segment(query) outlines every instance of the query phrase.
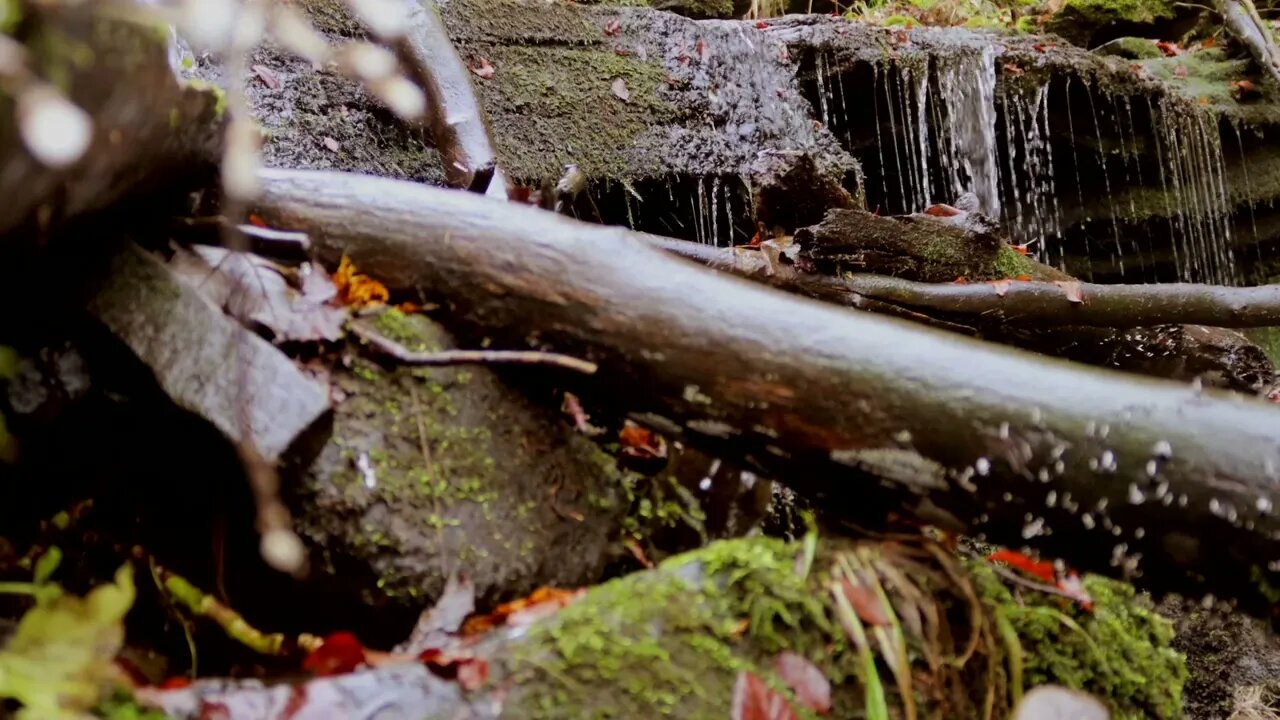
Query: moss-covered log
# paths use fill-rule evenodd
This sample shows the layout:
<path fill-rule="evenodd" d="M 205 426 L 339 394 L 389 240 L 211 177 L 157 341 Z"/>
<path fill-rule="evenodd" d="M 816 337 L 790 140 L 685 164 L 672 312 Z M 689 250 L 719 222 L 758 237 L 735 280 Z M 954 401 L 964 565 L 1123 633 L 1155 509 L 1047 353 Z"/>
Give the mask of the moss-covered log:
<path fill-rule="evenodd" d="M 1280 437 L 1275 406 L 1031 356 L 871 315 L 852 314 L 707 271 L 660 252 L 622 230 L 587 225 L 532 209 L 514 209 L 473 196 L 388 180 L 332 173 L 265 171 L 261 213 L 281 226 L 307 230 L 330 259 L 346 253 L 389 286 L 443 301 L 450 326 L 475 341 L 576 353 L 601 366 L 591 378 L 563 378 L 581 392 L 615 404 L 659 430 L 740 459 L 818 498 L 830 511 L 862 519 L 894 506 L 923 520 L 1013 543 L 1030 542 L 1058 552 L 1082 567 L 1139 575 L 1146 586 L 1236 597 L 1254 613 L 1272 612 L 1279 572 L 1280 522 L 1274 513 L 1280 469 Z"/>
<path fill-rule="evenodd" d="M 725 718 L 742 673 L 754 674 L 806 718 L 803 702 L 789 685 L 796 675 L 778 671 L 779 656 L 812 666 L 831 687 L 829 716 L 954 718 L 1007 717 L 1023 691 L 1049 682 L 1088 691 L 1108 705 L 1116 719 L 1179 718 L 1186 671 L 1182 657 L 1170 649 L 1171 628 L 1125 585 L 1091 576 L 1083 581 L 1094 602 L 1092 611 L 1007 581 L 978 559 L 959 560 L 935 545 L 829 541 L 815 547 L 761 538 L 724 542 L 669 560 L 656 569 L 606 583 L 551 617 L 526 627 L 500 628 L 479 642 L 443 651 L 487 666 L 487 677 L 466 687 L 436 678 L 423 666 L 398 665 L 349 676 L 312 681 L 304 691 L 204 684 L 178 692 L 144 692 L 141 699 L 164 708 L 175 718 L 197 718 L 203 704 L 222 704 L 239 720 L 278 720 L 286 707 L 352 718 L 351 698 L 376 693 L 381 703 L 413 716 L 451 717 L 464 706 L 472 717 L 535 719 L 602 717 Z M 850 631 L 855 624 L 867 635 L 865 646 Z"/>

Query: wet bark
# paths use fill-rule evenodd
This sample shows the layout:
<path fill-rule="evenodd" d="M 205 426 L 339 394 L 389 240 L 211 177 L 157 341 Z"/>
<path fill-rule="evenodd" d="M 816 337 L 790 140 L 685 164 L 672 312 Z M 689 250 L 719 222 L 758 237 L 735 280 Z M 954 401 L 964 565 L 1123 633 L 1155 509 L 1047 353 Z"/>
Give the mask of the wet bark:
<path fill-rule="evenodd" d="M 344 253 L 388 286 L 445 304 L 444 321 L 473 342 L 567 352 L 600 364 L 595 376 L 558 378 L 581 394 L 615 404 L 649 426 L 788 482 L 836 515 L 865 522 L 891 509 L 951 529 L 989 536 L 994 542 L 1037 545 L 1084 568 L 1134 576 L 1149 589 L 1216 593 L 1258 614 L 1272 612 L 1268 591 L 1279 581 L 1280 523 L 1272 512 L 1280 479 L 1280 417 L 1270 404 L 1063 363 L 869 315 L 853 314 L 727 277 L 665 255 L 627 231 L 581 224 L 555 215 L 402 182 L 333 173 L 266 171 L 260 211 L 275 224 L 312 233 L 319 251 L 331 260 Z"/>

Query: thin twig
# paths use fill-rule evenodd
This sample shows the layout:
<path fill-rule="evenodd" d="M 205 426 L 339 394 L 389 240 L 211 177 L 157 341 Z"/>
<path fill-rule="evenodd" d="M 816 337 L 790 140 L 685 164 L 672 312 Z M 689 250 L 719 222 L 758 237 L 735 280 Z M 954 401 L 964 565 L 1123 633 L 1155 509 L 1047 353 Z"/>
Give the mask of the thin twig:
<path fill-rule="evenodd" d="M 447 366 L 463 364 L 528 364 L 549 365 L 588 374 L 594 374 L 598 368 L 596 363 L 562 354 L 537 351 L 487 350 L 450 350 L 430 352 L 413 351 L 373 330 L 358 324 L 352 324 L 350 328 L 352 332 L 375 349 L 405 364 L 423 366 Z"/>

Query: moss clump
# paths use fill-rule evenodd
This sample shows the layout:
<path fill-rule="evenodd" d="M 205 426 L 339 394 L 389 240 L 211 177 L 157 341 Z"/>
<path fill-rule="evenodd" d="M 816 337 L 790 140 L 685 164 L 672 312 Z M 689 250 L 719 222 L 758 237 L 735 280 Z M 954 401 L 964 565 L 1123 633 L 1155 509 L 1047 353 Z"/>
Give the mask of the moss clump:
<path fill-rule="evenodd" d="M 1247 329 L 1243 331 L 1248 338 L 1260 347 L 1273 364 L 1280 368 L 1280 328 L 1274 327 L 1260 328 Z"/>
<path fill-rule="evenodd" d="M 1173 633 L 1171 624 L 1151 610 L 1146 598 L 1137 596 L 1132 587 L 1120 582 L 1093 576 L 1086 577 L 1083 584 L 1095 602 L 1091 613 L 1075 605 L 1066 605 L 1053 596 L 1027 596 L 1019 599 L 986 564 L 974 562 L 969 565 L 982 597 L 1016 632 L 1021 649 L 1024 687 L 1053 683 L 1089 692 L 1110 704 L 1114 718 L 1176 718 L 1182 716 L 1182 688 L 1188 677 L 1184 656 L 1171 648 Z"/>
<path fill-rule="evenodd" d="M 1176 4 L 1171 0 L 1066 0 L 1062 7 L 1046 25 L 1046 29 L 1078 44 L 1087 45 L 1094 34 L 1100 29 L 1117 25 L 1144 25 L 1174 18 Z"/>
<path fill-rule="evenodd" d="M 9 34 L 16 28 L 22 17 L 22 10 L 19 0 L 0 0 L 0 33 Z"/>
<path fill-rule="evenodd" d="M 1108 42 L 1095 49 L 1096 53 L 1129 59 L 1143 60 L 1163 58 L 1164 54 L 1151 39 L 1137 37 L 1122 37 Z"/>
<path fill-rule="evenodd" d="M 786 695 L 791 693 L 771 672 L 769 658 L 783 648 L 805 655 L 836 682 L 847 675 L 838 668 L 850 659 L 827 618 L 822 596 L 795 569 L 799 546 L 774 539 L 724 541 L 662 563 L 657 570 L 617 580 L 594 589 L 586 599 L 561 611 L 553 620 L 535 626 L 507 663 L 507 671 L 518 678 L 522 688 L 537 688 L 536 693 L 517 694 L 507 702 L 512 717 L 557 718 L 678 716 L 684 718 L 723 718 L 738 671 L 750 669 Z"/>
<path fill-rule="evenodd" d="M 1036 278 L 1040 273 L 1040 266 L 1008 245 L 1002 245 L 996 252 L 994 264 L 996 273 L 999 278 L 1016 278 L 1020 276 L 1029 276 Z"/>

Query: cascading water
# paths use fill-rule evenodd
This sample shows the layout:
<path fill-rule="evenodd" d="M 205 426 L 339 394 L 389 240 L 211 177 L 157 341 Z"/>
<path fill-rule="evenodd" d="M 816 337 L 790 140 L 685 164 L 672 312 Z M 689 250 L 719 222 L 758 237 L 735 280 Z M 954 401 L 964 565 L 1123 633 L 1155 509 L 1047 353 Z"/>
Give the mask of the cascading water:
<path fill-rule="evenodd" d="M 971 190 L 978 198 L 981 211 L 992 217 L 1000 217 L 999 170 L 996 156 L 995 57 L 997 48 L 987 45 L 975 59 L 972 55 L 962 55 L 940 62 L 937 68 L 938 106 L 944 111 L 947 121 L 947 133 L 942 143 L 946 159 L 940 164 L 949 171 L 949 188 L 954 197 Z"/>

